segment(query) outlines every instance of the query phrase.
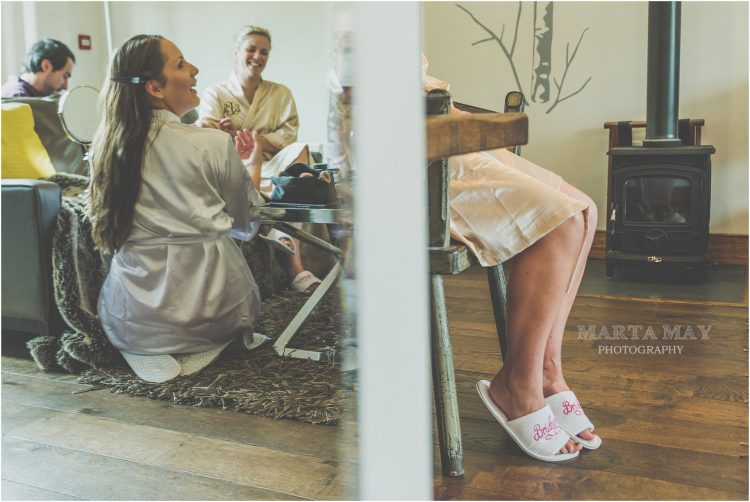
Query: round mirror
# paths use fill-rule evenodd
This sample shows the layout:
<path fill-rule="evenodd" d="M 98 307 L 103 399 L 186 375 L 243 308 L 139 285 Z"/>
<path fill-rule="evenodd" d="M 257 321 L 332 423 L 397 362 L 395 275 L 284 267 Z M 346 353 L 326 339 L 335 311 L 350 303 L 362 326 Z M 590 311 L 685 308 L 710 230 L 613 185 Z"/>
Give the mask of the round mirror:
<path fill-rule="evenodd" d="M 58 111 L 64 130 L 71 140 L 88 147 L 91 143 L 99 120 L 98 105 L 99 91 L 93 87 L 84 85 L 75 87 L 62 97 L 59 103 Z"/>

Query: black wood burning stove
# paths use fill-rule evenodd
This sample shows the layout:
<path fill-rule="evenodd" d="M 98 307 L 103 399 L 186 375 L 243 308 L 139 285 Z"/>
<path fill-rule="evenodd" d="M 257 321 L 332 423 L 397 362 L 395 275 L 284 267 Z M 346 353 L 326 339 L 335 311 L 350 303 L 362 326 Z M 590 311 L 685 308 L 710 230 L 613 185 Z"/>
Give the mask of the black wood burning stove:
<path fill-rule="evenodd" d="M 649 268 L 655 271 L 693 271 L 705 279 L 709 270 L 708 243 L 710 211 L 711 155 L 716 152 L 712 146 L 700 145 L 700 128 L 702 120 L 678 120 L 680 2 L 649 2 L 648 75 L 646 137 L 642 146 L 632 146 L 632 128 L 644 124 L 625 122 L 604 124 L 610 128 L 608 209 L 606 256 L 607 275 L 612 276 L 617 268 Z"/>

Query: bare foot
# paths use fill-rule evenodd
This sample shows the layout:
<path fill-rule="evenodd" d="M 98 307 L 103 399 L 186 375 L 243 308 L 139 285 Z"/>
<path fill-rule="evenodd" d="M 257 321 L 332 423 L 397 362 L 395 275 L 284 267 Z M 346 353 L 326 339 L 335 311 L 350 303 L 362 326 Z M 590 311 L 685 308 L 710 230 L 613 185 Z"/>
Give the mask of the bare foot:
<path fill-rule="evenodd" d="M 545 405 L 543 395 L 529 386 L 512 383 L 502 370 L 493 379 L 490 385 L 490 395 L 495 403 L 511 421 L 512 420 L 527 415 L 544 407 Z M 569 453 L 574 453 L 581 450 L 582 446 L 571 439 L 558 451 L 562 454 Z"/>
<path fill-rule="evenodd" d="M 288 238 L 284 237 L 282 237 L 277 240 L 280 242 L 290 249 L 290 250 L 295 251 L 295 246 L 292 240 Z"/>

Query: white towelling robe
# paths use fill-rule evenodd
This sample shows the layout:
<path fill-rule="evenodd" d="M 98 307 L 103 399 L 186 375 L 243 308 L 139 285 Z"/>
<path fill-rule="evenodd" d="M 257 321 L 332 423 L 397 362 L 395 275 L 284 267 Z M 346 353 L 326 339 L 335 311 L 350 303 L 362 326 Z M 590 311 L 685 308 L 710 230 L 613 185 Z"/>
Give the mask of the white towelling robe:
<path fill-rule="evenodd" d="M 232 73 L 228 80 L 207 88 L 202 94 L 199 109 L 199 120 L 209 116 L 217 119 L 230 118 L 234 127 L 238 130 L 242 129 L 255 130 L 280 150 L 274 155 L 264 151 L 260 191 L 269 195 L 272 189 L 271 177 L 277 175 L 291 164 L 302 152 L 306 144 L 297 141 L 299 122 L 295 101 L 290 90 L 283 85 L 262 79 L 254 95 L 252 104 L 248 103 L 238 78 Z"/>

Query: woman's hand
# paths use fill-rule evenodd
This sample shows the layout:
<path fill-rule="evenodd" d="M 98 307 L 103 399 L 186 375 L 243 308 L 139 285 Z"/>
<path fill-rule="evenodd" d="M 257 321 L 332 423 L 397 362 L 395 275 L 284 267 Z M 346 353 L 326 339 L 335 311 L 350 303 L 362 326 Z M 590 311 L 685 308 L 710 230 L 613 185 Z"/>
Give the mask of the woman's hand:
<path fill-rule="evenodd" d="M 198 124 L 200 127 L 207 128 L 221 129 L 221 121 L 213 117 L 207 116 L 202 119 Z"/>
<path fill-rule="evenodd" d="M 226 117 L 220 120 L 220 128 L 234 137 L 238 131 L 234 126 L 230 117 Z"/>
<path fill-rule="evenodd" d="M 256 140 L 257 134 L 253 131 L 252 133 L 246 129 L 237 132 L 234 137 L 235 145 L 237 152 L 242 160 L 248 160 L 251 156 L 256 147 Z"/>

